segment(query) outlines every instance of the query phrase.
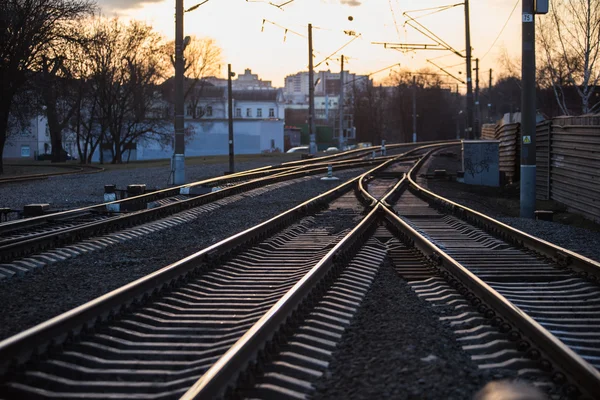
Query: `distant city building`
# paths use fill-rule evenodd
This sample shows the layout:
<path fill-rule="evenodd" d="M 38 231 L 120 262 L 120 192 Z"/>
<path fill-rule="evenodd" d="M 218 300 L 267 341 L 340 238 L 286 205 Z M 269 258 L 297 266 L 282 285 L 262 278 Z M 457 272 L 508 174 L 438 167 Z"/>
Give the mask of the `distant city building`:
<path fill-rule="evenodd" d="M 249 89 L 242 84 L 247 89 L 237 89 L 233 90 L 234 148 L 236 154 L 252 154 L 284 150 L 284 107 L 282 90 L 264 87 L 263 89 Z M 228 154 L 228 92 L 226 86 L 214 86 L 207 80 L 195 83 L 189 79 L 184 82 L 184 91 L 188 93 L 184 106 L 185 113 L 184 117 L 186 130 L 186 156 Z M 155 108 L 157 114 L 166 115 L 167 120 L 174 115 L 173 88 L 173 80 L 169 79 L 161 86 L 162 98 Z M 152 159 L 170 157 L 173 151 L 171 147 L 153 143 L 149 143 L 137 147 L 137 159 Z"/>
<path fill-rule="evenodd" d="M 252 74 L 251 69 L 245 69 L 244 74 L 237 75 L 232 81 L 232 89 L 237 90 L 267 90 L 274 89 L 271 81 L 265 81 L 258 78 L 258 74 Z M 203 80 L 214 86 L 221 87 L 227 87 L 227 78 L 207 77 Z"/>
<path fill-rule="evenodd" d="M 342 81 L 344 85 L 344 137 L 346 142 L 355 140 L 355 132 L 353 128 L 352 113 L 349 106 L 352 102 L 352 89 L 356 87 L 365 87 L 373 82 L 365 75 L 357 75 L 344 70 L 343 80 L 340 80 L 340 73 L 328 70 L 315 72 L 314 76 L 315 92 L 314 109 L 315 124 L 331 128 L 332 133 L 331 140 L 337 142 L 339 131 L 339 124 L 340 108 L 339 101 Z M 309 92 L 309 73 L 303 71 L 285 77 L 285 86 L 283 91 L 285 100 L 285 120 L 288 125 L 308 124 Z"/>
<path fill-rule="evenodd" d="M 287 104 L 308 104 L 308 98 L 309 81 L 308 72 L 303 71 L 295 74 L 286 76 L 285 80 L 284 95 Z M 328 71 L 314 72 L 315 92 L 315 96 L 337 96 L 340 92 L 340 73 Z M 367 75 L 357 75 L 344 70 L 343 79 L 346 90 L 350 89 L 352 84 L 361 85 L 366 85 L 369 80 Z"/>

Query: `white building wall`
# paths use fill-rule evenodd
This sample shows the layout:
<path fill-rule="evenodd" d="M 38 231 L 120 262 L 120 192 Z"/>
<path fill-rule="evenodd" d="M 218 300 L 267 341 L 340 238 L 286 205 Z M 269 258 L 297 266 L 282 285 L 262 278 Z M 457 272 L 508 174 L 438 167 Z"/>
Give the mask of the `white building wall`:
<path fill-rule="evenodd" d="M 272 145 L 282 151 L 284 147 L 284 120 L 234 120 L 234 154 L 255 154 L 272 150 Z M 194 122 L 186 121 L 186 126 L 192 126 L 195 132 L 192 138 L 186 143 L 185 154 L 188 157 L 212 155 L 225 155 L 229 153 L 228 140 L 228 120 L 211 121 L 205 120 L 201 122 Z M 172 157 L 173 151 L 171 146 L 162 147 L 157 143 L 138 143 L 137 154 L 137 160 L 163 159 Z"/>
<path fill-rule="evenodd" d="M 41 115 L 36 117 L 32 118 L 29 128 L 19 133 L 13 134 L 9 136 L 5 145 L 3 153 L 3 158 L 17 158 L 34 160 L 37 155 L 51 153 L 51 143 L 46 116 Z M 63 130 L 63 147 L 70 153 L 76 156 L 77 151 L 74 139 L 75 134 L 67 129 Z"/>
<path fill-rule="evenodd" d="M 266 119 L 273 118 L 284 119 L 284 112 L 283 114 L 277 102 L 271 101 L 253 101 L 235 100 L 233 105 L 234 109 L 234 119 L 235 117 L 235 108 L 241 108 L 241 119 Z M 269 112 L 270 108 L 274 110 L 274 117 L 269 117 Z M 249 107 L 251 110 L 251 117 L 247 117 L 246 111 Z M 262 116 L 258 118 L 258 109 L 262 109 Z"/>

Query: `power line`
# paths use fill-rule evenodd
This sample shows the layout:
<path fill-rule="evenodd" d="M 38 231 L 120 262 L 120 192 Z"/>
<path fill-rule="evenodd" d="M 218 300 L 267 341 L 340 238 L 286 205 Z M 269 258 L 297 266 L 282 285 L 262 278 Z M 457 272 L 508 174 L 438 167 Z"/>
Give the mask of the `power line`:
<path fill-rule="evenodd" d="M 350 44 L 355 40 L 362 36 L 359 34 L 351 39 L 351 40 L 335 51 L 330 55 L 320 62 L 313 67 L 316 68 L 321 64 L 324 62 L 325 62 L 335 55 L 337 53 L 346 47 Z"/>
<path fill-rule="evenodd" d="M 505 29 L 520 1 L 521 0 L 517 0 L 512 10 L 503 26 L 501 30 L 492 44 L 485 54 L 479 60 L 483 60 L 493 48 Z"/>
<path fill-rule="evenodd" d="M 460 63 L 448 66 L 444 66 L 443 68 L 453 68 L 459 66 L 464 66 L 464 62 L 462 62 Z"/>
<path fill-rule="evenodd" d="M 394 9 L 393 9 L 391 0 L 388 0 L 394 24 L 399 40 L 402 40 L 395 15 Z"/>
<path fill-rule="evenodd" d="M 281 11 L 285 11 L 283 8 L 284 6 L 289 4 L 293 2 L 295 0 L 291 0 L 285 1 L 284 2 L 280 4 L 276 4 L 272 2 L 268 1 L 260 0 L 246 0 L 246 2 L 253 3 L 265 3 L 269 5 L 273 6 L 281 10 Z M 205 0 L 207 1 L 209 0 Z"/>
<path fill-rule="evenodd" d="M 411 10 L 406 11 L 409 12 L 420 12 L 425 11 L 438 10 L 443 11 L 443 10 L 455 7 L 464 5 L 464 3 L 456 3 L 456 4 L 441 6 L 434 7 L 421 9 Z"/>
<path fill-rule="evenodd" d="M 434 8 L 429 9 L 432 10 L 436 10 L 429 13 L 415 17 L 414 19 L 417 19 L 426 17 L 437 13 L 442 12 L 455 7 L 463 5 L 465 3 L 459 3 L 451 5 Z M 422 10 L 416 10 L 408 11 L 413 13 L 415 12 L 424 11 L 428 9 L 424 9 Z"/>
<path fill-rule="evenodd" d="M 400 63 L 396 63 L 389 66 L 373 72 L 366 75 L 364 75 L 358 78 L 352 79 L 354 80 L 345 83 L 345 85 L 347 85 L 356 81 L 367 78 L 371 76 L 379 73 L 384 71 L 401 65 Z"/>
<path fill-rule="evenodd" d="M 262 23 L 261 32 L 264 32 L 264 26 L 265 22 L 267 22 L 273 25 L 282 29 L 284 29 L 284 42 L 286 39 L 287 31 L 303 38 L 307 38 L 307 36 L 290 29 L 276 23 L 272 21 L 265 19 L 263 19 Z"/>

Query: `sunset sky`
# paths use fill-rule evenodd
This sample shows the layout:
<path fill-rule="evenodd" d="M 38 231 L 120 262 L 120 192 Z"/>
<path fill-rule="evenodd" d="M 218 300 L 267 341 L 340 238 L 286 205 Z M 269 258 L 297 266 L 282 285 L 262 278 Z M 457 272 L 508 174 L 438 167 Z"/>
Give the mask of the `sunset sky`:
<path fill-rule="evenodd" d="M 274 86 L 282 87 L 286 75 L 307 69 L 308 60 L 307 38 L 296 35 L 292 31 L 306 36 L 308 22 L 313 24 L 313 39 L 316 64 L 353 38 L 343 34 L 343 30 L 352 30 L 363 35 L 338 53 L 350 58 L 345 69 L 356 73 L 367 74 L 396 63 L 405 68 L 414 69 L 427 65 L 426 60 L 438 57 L 434 62 L 441 66 L 449 66 L 448 70 L 456 74 L 464 69 L 464 59 L 445 51 L 422 51 L 403 53 L 370 42 L 433 43 L 404 23 L 403 12 L 455 4 L 452 0 L 445 2 L 441 0 L 296 0 L 285 6 L 283 11 L 265 2 L 249 2 L 242 0 L 210 0 L 195 11 L 185 14 L 185 34 L 214 38 L 223 50 L 222 77 L 229 62 L 238 74 L 248 67 L 262 79 L 273 81 Z M 511 56 L 520 56 L 520 22 L 521 6 L 519 1 L 504 31 L 493 48 L 487 53 L 515 6 L 516 0 L 480 0 L 470 2 L 473 56 L 482 58 L 480 78 L 483 86 L 487 86 L 489 68 L 497 69 L 497 60 L 502 48 L 506 48 Z M 98 0 L 105 16 L 116 15 L 146 21 L 168 38 L 174 38 L 174 0 L 139 1 L 135 0 Z M 417 19 L 424 25 L 460 52 L 465 49 L 464 28 L 464 6 L 456 7 Z M 329 66 L 323 64 L 316 70 L 340 71 L 338 61 L 330 61 Z M 263 23 L 263 18 L 289 29 L 284 43 L 285 30 L 268 22 Z M 376 81 L 386 78 L 389 70 L 373 76 Z M 203 0 L 186 0 L 186 9 Z M 432 12 L 432 10 L 410 13 L 414 17 Z M 287 0 L 275 0 L 276 5 Z M 352 15 L 353 21 L 347 19 Z"/>

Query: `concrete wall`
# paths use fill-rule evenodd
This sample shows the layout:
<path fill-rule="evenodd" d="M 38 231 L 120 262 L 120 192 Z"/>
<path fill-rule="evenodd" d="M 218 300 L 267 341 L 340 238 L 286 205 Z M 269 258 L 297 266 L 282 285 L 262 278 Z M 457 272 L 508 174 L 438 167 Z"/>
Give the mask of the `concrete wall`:
<path fill-rule="evenodd" d="M 235 120 L 234 125 L 234 154 L 256 154 L 266 151 L 270 151 L 277 148 L 282 152 L 284 148 L 284 120 Z M 228 140 L 228 122 L 224 120 L 214 120 L 199 122 L 186 122 L 186 127 L 191 126 L 195 133 L 186 143 L 185 153 L 186 157 L 213 155 L 225 155 L 229 153 Z M 138 160 L 146 160 L 170 158 L 173 154 L 172 146 L 162 146 L 154 141 L 145 143 L 138 143 L 134 158 Z M 99 162 L 99 153 L 95 152 L 93 160 Z M 108 160 L 105 152 L 105 162 Z M 126 160 L 126 154 L 122 158 Z"/>

